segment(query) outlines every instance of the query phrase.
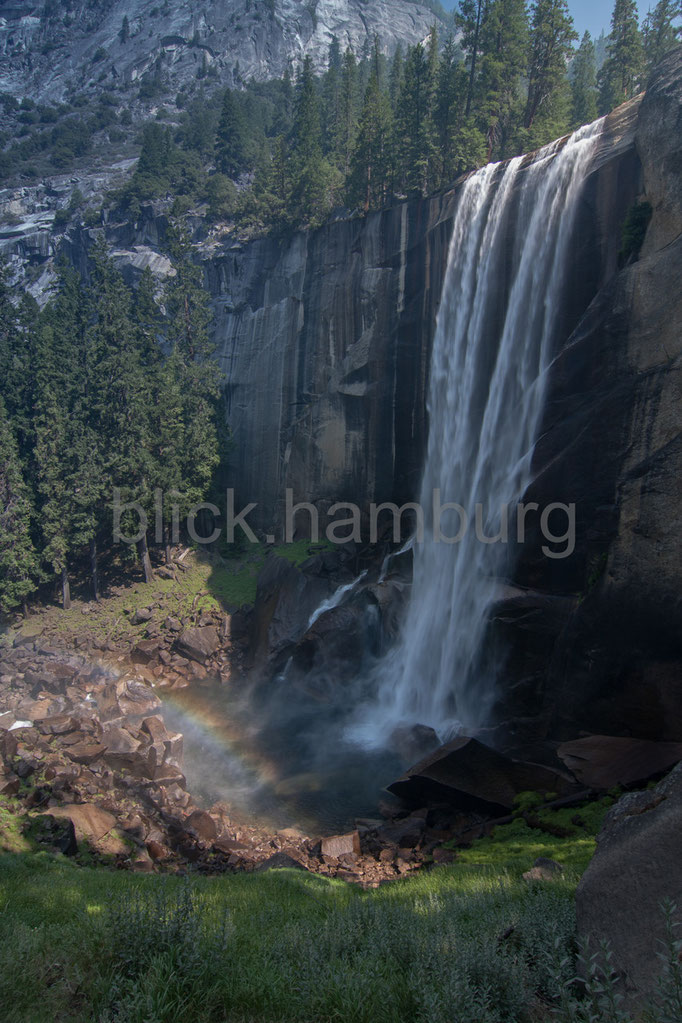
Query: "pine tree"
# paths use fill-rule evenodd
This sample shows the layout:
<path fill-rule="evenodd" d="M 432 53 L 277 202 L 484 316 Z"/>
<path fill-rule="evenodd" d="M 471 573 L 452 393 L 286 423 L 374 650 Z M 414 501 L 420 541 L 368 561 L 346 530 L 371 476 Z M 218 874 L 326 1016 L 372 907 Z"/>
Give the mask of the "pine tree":
<path fill-rule="evenodd" d="M 679 21 L 682 16 L 682 0 L 659 0 L 654 10 L 649 12 L 643 23 L 643 42 L 646 61 L 647 71 L 651 71 L 658 63 L 676 44 L 682 31 Z"/>
<path fill-rule="evenodd" d="M 404 58 L 402 46 L 398 44 L 391 63 L 389 75 L 389 96 L 393 113 L 396 112 L 398 99 L 402 85 L 404 72 Z"/>
<path fill-rule="evenodd" d="M 334 133 L 333 149 L 337 165 L 346 178 L 349 173 L 357 126 L 358 84 L 359 77 L 357 63 L 352 50 L 347 49 L 344 54 L 342 66 L 339 109 L 336 127 Z"/>
<path fill-rule="evenodd" d="M 237 177 L 245 168 L 245 152 L 247 132 L 247 127 L 241 107 L 232 90 L 226 89 L 224 96 L 216 139 L 216 161 L 219 171 L 231 177 Z"/>
<path fill-rule="evenodd" d="M 468 69 L 468 80 L 465 113 L 466 118 L 470 117 L 472 106 L 476 79 L 477 65 L 480 52 L 481 34 L 488 6 L 488 0 L 460 0 L 458 12 L 455 16 L 455 22 L 461 33 L 461 46 L 466 56 L 466 61 Z"/>
<path fill-rule="evenodd" d="M 336 126 L 340 115 L 342 67 L 343 60 L 338 39 L 334 34 L 329 48 L 328 61 L 328 67 L 324 81 L 324 136 L 327 151 L 333 150 Z"/>
<path fill-rule="evenodd" d="M 480 77 L 477 83 L 476 100 L 477 117 L 486 138 L 487 160 L 506 156 L 507 142 L 518 117 L 517 109 L 519 105 L 521 77 L 526 65 L 527 45 L 527 19 L 523 0 L 491 0 L 481 31 Z"/>
<path fill-rule="evenodd" d="M 90 437 L 92 445 L 90 458 L 84 454 L 79 459 L 79 471 L 82 482 L 77 495 L 76 542 L 80 545 L 89 544 L 93 569 L 93 588 L 97 591 L 96 568 L 96 539 L 101 520 L 100 512 L 111 487 L 119 487 L 127 500 L 137 500 L 147 507 L 151 507 L 150 464 L 149 388 L 143 370 L 140 348 L 140 334 L 135 330 L 130 292 L 107 254 L 103 241 L 93 252 L 92 286 L 97 316 L 88 329 L 87 342 L 91 378 L 84 403 L 76 408 L 75 422 L 79 424 L 83 450 Z M 146 582 L 153 578 L 144 537 L 140 545 L 140 554 Z"/>
<path fill-rule="evenodd" d="M 405 191 L 423 195 L 427 194 L 434 161 L 435 149 L 435 134 L 433 118 L 434 92 L 432 78 L 432 67 L 423 46 L 420 43 L 409 49 L 406 59 L 403 83 L 399 99 L 396 120 L 397 143 L 400 147 L 401 183 Z"/>
<path fill-rule="evenodd" d="M 27 598 L 35 590 L 38 577 L 38 561 L 31 537 L 31 506 L 28 489 L 25 484 L 16 441 L 4 403 L 0 396 L 0 610 L 6 613 L 18 605 L 25 604 Z"/>
<path fill-rule="evenodd" d="M 40 521 L 43 540 L 42 556 L 51 566 L 61 581 L 63 609 L 68 610 L 71 605 L 69 573 L 69 558 L 73 551 L 73 505 L 71 483 L 73 476 L 71 459 L 72 449 L 69 427 L 68 391 L 65 387 L 64 365 L 60 358 L 64 354 L 52 327 L 46 324 L 41 329 L 36 352 L 38 382 L 34 415 L 35 445 L 34 450 L 36 491 L 40 499 Z"/>
<path fill-rule="evenodd" d="M 90 469 L 99 449 L 91 432 L 86 428 L 93 402 L 92 377 L 100 358 L 88 351 L 88 324 L 92 311 L 77 272 L 63 263 L 58 268 L 57 298 L 47 307 L 35 336 L 34 352 L 35 374 L 33 420 L 33 446 L 30 474 L 31 482 L 40 501 L 39 516 L 43 537 L 42 555 L 61 579 L 63 607 L 70 607 L 69 562 L 77 555 L 79 547 L 90 538 L 87 529 L 88 512 L 83 509 L 91 486 Z"/>
<path fill-rule="evenodd" d="M 465 110 L 468 76 L 463 64 L 457 61 L 457 48 L 453 35 L 447 38 L 441 57 L 436 95 L 436 104 L 434 117 L 438 150 L 439 182 L 441 186 L 451 181 L 457 173 L 459 161 L 456 155 L 457 138 L 463 127 L 465 119 Z"/>
<path fill-rule="evenodd" d="M 130 29 L 128 15 L 124 15 L 122 22 L 121 28 L 119 31 L 119 38 L 122 45 L 123 45 L 129 40 L 130 36 Z"/>
<path fill-rule="evenodd" d="M 525 128 L 530 129 L 537 118 L 553 105 L 558 91 L 566 83 L 567 63 L 573 49 L 573 41 L 578 38 L 565 0 L 536 0 L 532 7 L 532 16 L 530 36 L 530 57 L 528 73 L 528 96 L 524 121 Z"/>
<path fill-rule="evenodd" d="M 214 348 L 209 335 L 211 318 L 201 269 L 193 262 L 191 244 L 185 231 L 176 224 L 170 232 L 170 254 L 176 274 L 167 281 L 164 303 L 168 312 L 169 328 L 166 338 L 172 349 L 162 376 L 169 390 L 166 396 L 168 424 L 167 434 L 162 440 L 168 458 L 168 447 L 173 446 L 173 465 L 168 466 L 171 477 L 178 478 L 174 466 L 177 462 L 181 468 L 181 485 L 177 488 L 182 495 L 177 499 L 181 514 L 186 514 L 189 507 L 204 499 L 219 461 L 218 440 L 216 421 L 216 404 L 220 391 L 220 371 L 214 359 Z M 157 470 L 158 485 L 164 486 L 163 474 L 159 475 Z M 181 413 L 177 408 L 177 395 L 182 397 Z"/>
<path fill-rule="evenodd" d="M 353 155 L 348 190 L 350 202 L 361 206 L 367 212 L 371 209 L 379 208 L 386 202 L 391 171 L 392 118 L 389 98 L 380 85 L 380 73 L 378 41 L 375 41 L 373 66 L 367 87 Z"/>
<path fill-rule="evenodd" d="M 290 201 L 296 224 L 300 225 L 320 223 L 330 208 L 331 169 L 323 156 L 319 106 L 316 89 L 312 58 L 308 56 L 304 62 L 297 85 L 296 111 L 290 147 L 292 188 Z"/>
<path fill-rule="evenodd" d="M 590 123 L 597 117 L 596 60 L 595 48 L 590 33 L 586 31 L 571 66 L 572 114 L 572 122 L 574 127 Z"/>
<path fill-rule="evenodd" d="M 616 0 L 611 21 L 611 31 L 607 46 L 607 58 L 599 75 L 600 106 L 601 112 L 605 113 L 634 96 L 640 87 L 644 64 L 644 54 L 641 35 L 639 30 L 636 0 Z"/>

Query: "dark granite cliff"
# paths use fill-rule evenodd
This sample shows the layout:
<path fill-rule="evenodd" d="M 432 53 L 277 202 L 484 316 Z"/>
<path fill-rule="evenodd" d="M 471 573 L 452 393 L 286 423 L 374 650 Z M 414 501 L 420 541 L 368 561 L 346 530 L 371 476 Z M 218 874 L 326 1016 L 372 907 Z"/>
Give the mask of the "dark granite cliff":
<path fill-rule="evenodd" d="M 408 202 L 364 219 L 339 220 L 314 233 L 297 235 L 287 242 L 265 239 L 222 253 L 206 263 L 210 291 L 214 299 L 219 354 L 227 382 L 228 417 L 233 443 L 229 458 L 238 499 L 259 504 L 251 519 L 265 529 L 281 522 L 285 487 L 292 487 L 296 501 L 308 501 L 323 509 L 336 501 L 410 501 L 418 493 L 427 427 L 426 402 L 431 345 L 442 288 L 458 191 L 456 187 L 430 200 Z M 639 188 L 639 161 L 634 145 L 637 102 L 611 115 L 588 187 L 576 232 L 572 279 L 567 282 L 560 335 L 565 339 L 600 287 L 615 272 L 622 221 Z"/>
<path fill-rule="evenodd" d="M 536 480 L 528 496 L 532 500 L 572 501 L 577 505 L 577 544 L 574 556 L 560 563 L 541 558 L 537 541 L 524 549 L 515 577 L 531 590 L 497 608 L 497 622 L 511 644 L 501 716 L 525 717 L 524 732 L 566 737 L 579 729 L 660 739 L 682 739 L 682 384 L 682 49 L 668 55 L 652 78 L 638 114 L 634 145 L 642 167 L 640 200 L 648 202 L 653 212 L 639 257 L 606 280 L 554 363 L 542 434 L 535 453 Z"/>
<path fill-rule="evenodd" d="M 579 729 L 673 739 L 682 738 L 680 551 L 680 488 L 682 449 L 680 422 L 681 137 L 682 62 L 679 50 L 670 55 L 653 78 L 643 102 L 634 101 L 609 116 L 578 213 L 545 414 L 535 455 L 535 479 L 526 499 L 577 504 L 576 554 L 562 562 L 542 557 L 540 536 L 530 538 L 518 555 L 514 586 L 493 610 L 489 642 L 498 644 L 503 665 L 496 711 L 500 741 L 512 746 L 574 735 Z M 417 495 L 428 425 L 425 405 L 432 339 L 459 190 L 455 188 L 428 201 L 408 203 L 365 219 L 339 221 L 285 243 L 267 239 L 222 254 L 205 264 L 216 310 L 217 338 L 227 382 L 232 478 L 240 500 L 258 502 L 257 522 L 264 529 L 281 522 L 284 488 L 292 487 L 296 501 L 310 501 L 323 509 L 335 501 L 407 501 Z M 646 201 L 654 210 L 640 254 L 620 255 L 623 227 L 635 203 Z"/>

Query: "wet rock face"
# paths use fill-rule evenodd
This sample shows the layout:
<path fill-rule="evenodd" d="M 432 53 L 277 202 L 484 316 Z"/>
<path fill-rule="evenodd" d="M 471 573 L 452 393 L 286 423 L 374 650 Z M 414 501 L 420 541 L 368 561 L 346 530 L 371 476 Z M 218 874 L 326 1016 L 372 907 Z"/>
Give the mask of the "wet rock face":
<path fill-rule="evenodd" d="M 230 457 L 238 504 L 257 503 L 248 521 L 267 532 L 277 532 L 284 522 L 285 489 L 293 490 L 293 503 L 308 502 L 318 510 L 321 535 L 327 525 L 326 512 L 335 501 L 356 501 L 366 514 L 370 501 L 408 501 L 417 492 L 427 431 L 425 404 L 431 341 L 446 267 L 454 193 L 444 198 L 407 204 L 366 218 L 335 222 L 316 232 L 283 242 L 266 238 L 237 251 L 228 251 L 205 264 L 214 304 L 218 354 L 225 374 L 228 419 L 233 439 Z M 302 510 L 295 518 L 296 536 L 311 536 L 310 512 Z"/>
<path fill-rule="evenodd" d="M 679 128 L 682 105 L 682 53 L 679 49 L 663 61 L 640 105 L 634 139 L 641 166 L 640 186 L 632 201 L 648 201 L 653 215 L 638 260 L 617 270 L 606 280 L 554 364 L 540 440 L 535 451 L 536 478 L 524 500 L 576 504 L 576 551 L 566 561 L 550 561 L 541 555 L 541 538 L 532 536 L 520 553 L 516 581 L 540 593 L 579 598 L 557 617 L 546 600 L 531 628 L 514 628 L 503 608 L 496 609 L 497 629 L 510 652 L 498 709 L 500 718 L 523 717 L 522 732 L 571 739 L 579 729 L 645 739 L 682 740 L 682 600 L 680 596 L 681 539 L 678 514 L 682 500 L 682 438 L 680 434 L 682 322 L 682 215 L 682 133 Z"/>

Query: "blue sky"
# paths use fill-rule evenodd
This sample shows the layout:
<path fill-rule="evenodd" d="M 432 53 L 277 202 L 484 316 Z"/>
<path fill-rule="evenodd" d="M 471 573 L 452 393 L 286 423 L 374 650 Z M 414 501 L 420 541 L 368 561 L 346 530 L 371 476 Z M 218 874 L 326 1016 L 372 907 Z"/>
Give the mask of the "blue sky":
<path fill-rule="evenodd" d="M 569 6 L 574 19 L 576 29 L 581 35 L 587 28 L 594 37 L 599 35 L 603 28 L 608 33 L 613 6 L 613 0 L 568 0 Z M 656 0 L 638 0 L 640 19 L 644 18 L 650 7 L 655 6 Z M 441 0 L 445 8 L 451 10 L 457 5 L 457 0 Z"/>

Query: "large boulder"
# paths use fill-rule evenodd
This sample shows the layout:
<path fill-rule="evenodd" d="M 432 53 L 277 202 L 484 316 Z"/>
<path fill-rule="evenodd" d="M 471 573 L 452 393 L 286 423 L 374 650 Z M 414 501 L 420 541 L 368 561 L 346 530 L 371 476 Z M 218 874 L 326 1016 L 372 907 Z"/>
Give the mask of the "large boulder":
<path fill-rule="evenodd" d="M 217 629 L 213 626 L 205 626 L 201 627 L 188 628 L 181 635 L 176 643 L 179 653 L 203 665 L 220 649 L 220 637 Z"/>
<path fill-rule="evenodd" d="M 303 572 L 286 559 L 269 554 L 258 578 L 256 599 L 251 631 L 251 650 L 256 666 L 277 665 L 283 661 L 306 631 L 312 614 L 334 588 L 327 577 L 320 577 Z"/>
<path fill-rule="evenodd" d="M 446 802 L 463 809 L 477 809 L 487 812 L 499 813 L 512 809 L 516 796 L 525 791 L 561 794 L 571 791 L 571 782 L 559 772 L 543 766 L 514 760 L 472 738 L 459 737 L 444 745 L 409 769 L 403 776 L 388 786 L 389 790 L 410 805 L 415 806 Z"/>
<path fill-rule="evenodd" d="M 618 785 L 627 786 L 645 782 L 653 777 L 662 775 L 682 760 L 682 743 L 656 742 L 625 737 L 603 736 L 589 736 L 564 743 L 557 749 L 557 754 L 566 766 L 584 786 L 595 789 L 608 790 Z"/>
<path fill-rule="evenodd" d="M 598 837 L 596 852 L 579 884 L 576 898 L 578 935 L 587 940 L 593 953 L 604 939 L 609 943 L 613 956 L 612 965 L 620 974 L 623 990 L 629 1003 L 636 1004 L 654 992 L 663 965 L 658 953 L 663 953 L 666 936 L 664 915 L 660 907 L 664 899 L 677 902 L 676 920 L 682 921 L 682 763 L 653 789 L 624 795 L 609 812 Z"/>

